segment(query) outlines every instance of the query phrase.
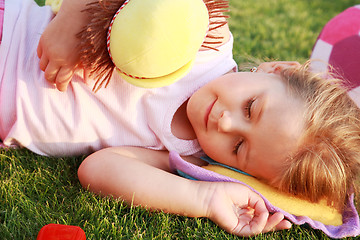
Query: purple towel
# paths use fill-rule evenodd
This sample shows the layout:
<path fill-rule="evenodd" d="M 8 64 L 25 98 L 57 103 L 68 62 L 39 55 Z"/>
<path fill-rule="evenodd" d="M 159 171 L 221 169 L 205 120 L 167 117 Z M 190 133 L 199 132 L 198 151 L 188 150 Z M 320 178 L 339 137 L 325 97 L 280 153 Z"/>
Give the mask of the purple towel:
<path fill-rule="evenodd" d="M 315 221 L 305 216 L 296 216 L 289 213 L 279 208 L 274 206 L 263 196 L 258 192 L 246 184 L 238 180 L 213 172 L 192 164 L 185 161 L 180 157 L 178 153 L 174 152 L 170 152 L 169 160 L 170 162 L 170 167 L 175 171 L 179 171 L 187 175 L 192 178 L 203 181 L 210 181 L 237 182 L 245 185 L 261 196 L 265 202 L 267 207 L 270 212 L 279 212 L 283 213 L 286 218 L 295 224 L 299 225 L 306 224 L 310 225 L 312 228 L 321 230 L 327 235 L 332 238 L 354 237 L 360 235 L 360 230 L 359 217 L 356 209 L 353 202 L 353 194 L 349 199 L 344 211 L 342 215 L 343 224 L 339 226 L 324 225 L 324 224 L 318 221 Z"/>

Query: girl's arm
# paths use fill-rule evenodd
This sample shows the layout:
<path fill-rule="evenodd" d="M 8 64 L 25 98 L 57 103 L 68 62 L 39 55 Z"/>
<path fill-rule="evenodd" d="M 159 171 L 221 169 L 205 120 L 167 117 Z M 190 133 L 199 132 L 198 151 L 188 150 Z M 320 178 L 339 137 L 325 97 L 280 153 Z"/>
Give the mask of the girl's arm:
<path fill-rule="evenodd" d="M 77 48 L 78 44 L 77 34 L 89 19 L 88 15 L 82 12 L 87 3 L 94 1 L 92 0 L 63 0 L 62 4 L 58 13 L 49 24 L 41 36 L 38 46 L 37 53 L 40 60 L 39 66 L 45 73 L 45 78 L 50 82 L 55 84 L 60 91 L 65 91 L 75 71 L 79 64 L 79 56 Z"/>
<path fill-rule="evenodd" d="M 101 195 L 118 197 L 133 205 L 140 205 L 149 209 L 162 211 L 192 217 L 208 217 L 228 232 L 243 236 L 248 236 L 276 229 L 290 228 L 290 223 L 283 219 L 283 215 L 279 213 L 270 216 L 262 199 L 243 185 L 235 183 L 218 183 L 194 181 L 179 177 L 171 173 L 168 162 L 168 152 L 129 147 L 118 147 L 105 149 L 94 153 L 84 160 L 78 171 L 78 176 L 83 187 Z"/>

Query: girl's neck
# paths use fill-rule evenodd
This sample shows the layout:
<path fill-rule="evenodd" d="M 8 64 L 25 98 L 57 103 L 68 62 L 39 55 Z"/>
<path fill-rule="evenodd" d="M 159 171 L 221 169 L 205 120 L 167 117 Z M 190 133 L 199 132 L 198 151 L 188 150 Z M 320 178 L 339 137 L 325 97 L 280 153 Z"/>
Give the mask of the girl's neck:
<path fill-rule="evenodd" d="M 174 136 L 181 139 L 189 140 L 196 139 L 196 136 L 191 124 L 188 119 L 186 110 L 187 104 L 188 101 L 185 101 L 178 109 L 174 115 L 171 125 L 171 130 Z"/>

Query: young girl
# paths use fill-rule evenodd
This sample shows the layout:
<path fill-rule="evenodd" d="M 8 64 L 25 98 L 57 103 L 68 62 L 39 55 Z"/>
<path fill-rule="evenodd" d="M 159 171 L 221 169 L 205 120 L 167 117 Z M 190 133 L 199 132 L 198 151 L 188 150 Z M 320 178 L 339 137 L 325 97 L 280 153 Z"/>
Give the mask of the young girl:
<path fill-rule="evenodd" d="M 358 167 L 359 147 L 358 110 L 335 80 L 330 82 L 312 75 L 304 68 L 298 68 L 298 63 L 288 62 L 268 63 L 261 65 L 256 73 L 230 73 L 236 66 L 232 56 L 232 39 L 226 24 L 217 31 L 223 40 L 216 47 L 219 51 L 200 51 L 193 68 L 187 76 L 172 85 L 156 89 L 142 89 L 130 85 L 114 73 L 108 87 L 93 94 L 91 82 L 88 87 L 79 73 L 70 78 L 79 64 L 79 56 L 75 50 L 76 34 L 87 19 L 86 13 L 78 12 L 76 8 L 87 1 L 65 1 L 59 13 L 54 19 L 50 9 L 37 7 L 31 0 L 12 0 L 5 2 L 5 12 L 3 36 L 0 51 L 0 74 L 1 78 L 0 101 L 0 135 L 6 145 L 17 144 L 44 155 L 68 155 L 85 154 L 104 148 L 85 159 L 78 171 L 80 181 L 83 186 L 97 193 L 119 197 L 129 202 L 149 208 L 196 217 L 208 217 L 231 233 L 246 236 L 272 230 L 289 228 L 290 224 L 279 214 L 269 215 L 262 200 L 248 189 L 238 184 L 196 182 L 181 178 L 171 173 L 168 161 L 168 151 L 175 151 L 189 160 L 200 164 L 198 158 L 204 152 L 215 160 L 241 169 L 282 189 L 315 201 L 323 197 L 335 196 L 329 204 L 341 205 L 353 183 L 353 178 Z M 79 21 L 67 22 L 73 10 L 81 16 Z M 61 51 L 53 52 L 52 43 L 61 41 L 69 42 L 59 45 Z M 346 182 L 333 183 L 335 174 L 341 179 Z M 36 67 L 39 63 L 38 54 L 40 58 L 40 65 L 46 74 Z M 343 130 L 341 137 L 333 128 Z M 334 159 L 338 161 L 328 167 L 328 162 Z M 61 31 L 65 27 L 68 35 Z M 56 90 L 53 83 L 62 91 Z M 330 191 L 339 192 L 336 196 Z"/>
<path fill-rule="evenodd" d="M 233 70 L 236 66 L 232 56 L 232 42 L 226 25 L 223 31 L 228 34 L 217 51 L 202 51 L 198 55 L 192 71 L 184 78 L 168 87 L 153 89 L 138 88 L 124 81 L 115 73 L 107 88 L 102 88 L 94 95 L 92 81 L 89 86 L 84 83 L 81 73 L 75 73 L 64 92 L 58 91 L 53 83 L 45 80 L 47 70 L 57 65 L 59 58 L 63 64 L 57 72 L 56 79 L 64 72 L 72 74 L 74 66 L 79 65 L 77 52 L 67 44 L 59 45 L 65 50 L 57 50 L 58 55 L 71 52 L 64 59 L 48 53 L 53 50 L 44 46 L 56 45 L 64 39 L 70 43 L 72 34 L 80 30 L 61 30 L 81 23 L 81 20 L 68 22 L 69 14 L 81 1 L 64 1 L 59 13 L 55 18 L 49 7 L 39 7 L 31 0 L 6 0 L 2 39 L 0 50 L 0 74 L 1 78 L 0 101 L 0 135 L 4 144 L 25 147 L 39 154 L 57 156 L 87 154 L 106 147 L 119 146 L 139 146 L 145 155 L 158 154 L 164 157 L 166 149 L 177 151 L 183 155 L 198 155 L 202 152 L 197 140 L 178 137 L 178 133 L 191 133 L 185 114 L 186 100 L 197 89 L 209 81 Z M 270 216 L 262 199 L 247 188 L 237 184 L 221 184 L 197 183 L 180 178 L 166 171 L 168 164 L 163 157 L 157 161 L 146 157 L 147 162 L 132 161 L 135 165 L 129 166 L 126 171 L 141 181 L 144 167 L 154 162 L 148 173 L 152 176 L 142 183 L 131 180 L 130 188 L 134 183 L 132 192 L 118 194 L 130 203 L 140 204 L 146 207 L 189 216 L 206 216 L 213 220 L 226 230 L 235 234 L 246 236 L 277 229 L 290 228 L 290 223 L 283 219 L 283 215 L 278 213 Z M 79 171 L 82 184 L 87 187 L 90 182 L 86 180 L 86 175 L 91 174 L 92 161 L 86 161 Z M 156 191 L 161 190 L 161 196 L 155 192 L 139 192 L 135 184 L 150 190 L 149 186 L 156 186 Z M 175 180 L 173 186 L 171 181 L 165 182 L 164 174 Z M 46 62 L 45 74 L 37 67 Z M 183 195 L 183 201 L 174 194 L 173 189 L 179 189 L 175 193 Z M 166 184 L 157 186 L 157 180 Z M 117 196 L 116 192 L 107 192 L 112 195 Z M 61 81 L 56 80 L 58 88 Z M 105 175 L 112 174 L 106 170 Z M 117 166 L 109 166 L 112 170 Z M 100 191 L 106 194 L 105 189 Z M 48 60 L 43 60 L 46 55 Z M 64 64 L 68 62 L 75 64 Z"/>

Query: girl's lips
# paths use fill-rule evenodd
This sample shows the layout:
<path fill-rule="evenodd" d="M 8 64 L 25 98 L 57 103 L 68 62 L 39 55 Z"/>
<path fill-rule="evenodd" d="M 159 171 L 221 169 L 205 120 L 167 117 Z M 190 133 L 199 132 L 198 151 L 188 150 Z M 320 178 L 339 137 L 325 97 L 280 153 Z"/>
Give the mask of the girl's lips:
<path fill-rule="evenodd" d="M 214 105 L 217 100 L 216 98 L 208 107 L 205 113 L 204 119 L 206 128 L 207 128 L 208 124 L 209 116 Z"/>

